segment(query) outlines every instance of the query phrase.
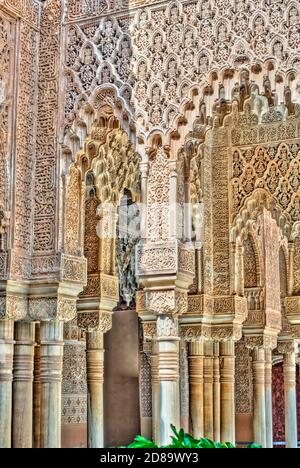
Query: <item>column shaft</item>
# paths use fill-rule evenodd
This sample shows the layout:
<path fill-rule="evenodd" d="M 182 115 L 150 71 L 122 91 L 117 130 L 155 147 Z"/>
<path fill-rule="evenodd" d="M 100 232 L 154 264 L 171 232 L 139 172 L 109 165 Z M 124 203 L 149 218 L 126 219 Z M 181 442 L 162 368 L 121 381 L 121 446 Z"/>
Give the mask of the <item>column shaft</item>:
<path fill-rule="evenodd" d="M 189 343 L 189 369 L 190 391 L 190 414 L 193 436 L 198 439 L 202 438 L 204 435 L 204 397 L 203 393 L 204 387 L 204 343 L 201 341 L 197 341 Z"/>
<path fill-rule="evenodd" d="M 158 370 L 158 347 L 157 342 L 154 338 L 152 341 L 151 370 L 151 374 L 152 394 L 152 438 L 155 443 L 159 443 L 160 433 L 159 425 L 160 419 L 160 403 L 159 405 L 160 400 L 159 389 L 160 388 Z"/>
<path fill-rule="evenodd" d="M 214 425 L 213 402 L 213 373 L 214 369 L 213 342 L 206 342 L 204 346 L 205 351 L 204 368 L 204 437 L 213 440 L 214 434 Z"/>
<path fill-rule="evenodd" d="M 104 448 L 104 426 L 103 403 L 104 366 L 103 332 L 96 332 L 87 333 L 87 349 L 86 353 L 87 359 L 87 376 L 88 398 L 88 448 Z"/>
<path fill-rule="evenodd" d="M 296 366 L 295 353 L 291 352 L 284 355 L 284 378 L 285 400 L 285 428 L 286 448 L 297 448 L 297 417 L 296 382 Z"/>
<path fill-rule="evenodd" d="M 13 411 L 12 440 L 13 448 L 32 448 L 33 418 L 33 376 L 34 354 L 35 332 L 35 324 L 31 322 L 16 322 L 15 327 L 14 367 L 13 372 Z"/>
<path fill-rule="evenodd" d="M 266 409 L 266 448 L 273 448 L 273 426 L 272 403 L 272 350 L 266 348 L 265 353 L 265 387 Z"/>
<path fill-rule="evenodd" d="M 220 374 L 220 368 L 219 347 L 219 343 L 214 343 L 214 381 L 213 385 L 214 397 L 214 410 L 213 408 L 214 416 L 214 440 L 218 442 L 221 440 L 221 423 L 220 419 L 221 405 L 220 397 L 221 395 Z"/>
<path fill-rule="evenodd" d="M 266 409 L 265 386 L 265 350 L 262 348 L 255 348 L 253 351 L 253 386 L 254 408 L 254 418 L 253 422 L 254 426 L 254 442 L 258 444 L 262 445 L 263 448 L 266 448 Z"/>
<path fill-rule="evenodd" d="M 179 379 L 179 346 L 180 338 L 171 336 L 173 337 L 158 337 L 158 359 L 159 371 L 160 393 L 160 445 L 165 445 L 169 443 L 172 433 L 171 428 L 171 424 L 173 425 L 178 429 L 180 426 L 180 402 Z"/>
<path fill-rule="evenodd" d="M 234 341 L 230 340 L 225 342 L 220 342 L 220 351 L 221 363 L 220 370 L 221 392 L 221 441 L 235 443 L 235 348 Z"/>
<path fill-rule="evenodd" d="M 63 356 L 63 322 L 57 321 L 51 322 L 42 322 L 40 326 L 41 352 L 41 441 L 40 439 L 41 448 L 59 448 L 61 445 L 61 394 L 62 378 Z"/>
<path fill-rule="evenodd" d="M 34 353 L 34 370 L 33 393 L 33 448 L 40 448 L 41 444 L 41 363 L 40 340 L 40 324 L 36 323 L 35 338 L 36 343 Z"/>
<path fill-rule="evenodd" d="M 0 448 L 10 448 L 11 446 L 12 409 L 12 388 L 13 366 L 13 353 L 14 343 L 13 339 L 14 327 L 14 322 L 9 320 L 0 320 Z"/>

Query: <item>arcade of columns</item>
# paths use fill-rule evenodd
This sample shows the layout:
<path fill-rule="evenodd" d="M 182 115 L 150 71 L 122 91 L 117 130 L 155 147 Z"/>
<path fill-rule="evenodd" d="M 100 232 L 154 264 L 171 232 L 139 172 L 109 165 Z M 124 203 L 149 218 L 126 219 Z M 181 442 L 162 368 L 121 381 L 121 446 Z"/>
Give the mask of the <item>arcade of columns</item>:
<path fill-rule="evenodd" d="M 88 447 L 104 446 L 103 401 L 104 365 L 104 334 L 112 328 L 112 316 L 122 294 L 134 301 L 142 328 L 142 353 L 148 365 L 141 368 L 141 431 L 145 417 L 151 417 L 153 439 L 164 445 L 170 437 L 170 425 L 183 426 L 196 436 L 231 442 L 247 416 L 252 420 L 254 441 L 266 447 L 273 446 L 272 397 L 272 368 L 275 363 L 283 362 L 284 382 L 285 438 L 287 447 L 297 447 L 297 408 L 296 371 L 300 333 L 300 171 L 300 10 L 297 1 L 277 0 L 271 4 L 263 0 L 177 1 L 45 0 L 0 0 L 0 447 L 60 447 L 62 417 L 77 410 L 87 414 Z M 121 200 L 127 192 L 140 207 L 139 236 L 129 245 L 125 268 L 118 254 L 117 228 L 119 224 Z"/>

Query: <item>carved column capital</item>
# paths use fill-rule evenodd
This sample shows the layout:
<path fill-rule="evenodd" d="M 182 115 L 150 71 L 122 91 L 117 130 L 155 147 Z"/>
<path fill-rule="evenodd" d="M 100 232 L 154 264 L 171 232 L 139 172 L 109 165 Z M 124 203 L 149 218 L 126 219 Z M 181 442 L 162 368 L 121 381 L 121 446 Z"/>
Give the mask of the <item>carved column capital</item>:
<path fill-rule="evenodd" d="M 279 341 L 277 347 L 277 349 L 280 354 L 286 355 L 295 354 L 295 356 L 298 352 L 298 343 L 294 340 L 290 340 L 292 341 Z"/>
<path fill-rule="evenodd" d="M 180 326 L 180 335 L 185 341 L 192 342 L 200 342 L 205 341 L 211 339 L 211 326 L 203 323 L 201 324 L 195 323 L 194 325 L 193 323 L 189 324 L 182 323 Z"/>
<path fill-rule="evenodd" d="M 5 319 L 17 321 L 26 318 L 28 310 L 28 301 L 26 296 L 20 295 L 16 293 L 10 293 L 0 297 L 0 319 Z"/>
<path fill-rule="evenodd" d="M 163 290 L 146 291 L 146 308 L 152 313 L 156 315 L 165 314 L 182 314 L 187 312 L 188 307 L 187 292 L 183 290 L 179 290 L 173 289 L 169 290 L 161 289 Z"/>
<path fill-rule="evenodd" d="M 170 339 L 174 339 L 179 341 L 180 339 L 178 336 L 178 318 L 170 316 L 171 315 L 159 315 L 157 319 L 157 339 L 160 340 Z"/>
<path fill-rule="evenodd" d="M 78 327 L 82 329 L 83 331 L 91 333 L 92 332 L 98 332 L 105 333 L 109 331 L 112 327 L 112 317 L 113 313 L 108 311 L 91 311 L 83 312 L 83 311 L 78 313 L 77 318 Z"/>
<path fill-rule="evenodd" d="M 277 336 L 271 335 L 258 335 L 254 336 L 250 335 L 246 335 L 244 338 L 245 344 L 247 348 L 252 350 L 256 348 L 261 348 L 274 350 L 277 346 Z"/>
<path fill-rule="evenodd" d="M 221 342 L 230 342 L 239 341 L 242 337 L 242 329 L 241 325 L 236 325 L 235 324 L 228 326 L 224 325 L 216 326 L 214 325 L 211 330 L 211 336 L 213 340 Z"/>
<path fill-rule="evenodd" d="M 76 298 L 72 297 L 60 297 L 29 297 L 28 319 L 35 321 L 53 321 L 57 320 L 67 322 L 75 318 L 77 313 L 76 304 Z"/>

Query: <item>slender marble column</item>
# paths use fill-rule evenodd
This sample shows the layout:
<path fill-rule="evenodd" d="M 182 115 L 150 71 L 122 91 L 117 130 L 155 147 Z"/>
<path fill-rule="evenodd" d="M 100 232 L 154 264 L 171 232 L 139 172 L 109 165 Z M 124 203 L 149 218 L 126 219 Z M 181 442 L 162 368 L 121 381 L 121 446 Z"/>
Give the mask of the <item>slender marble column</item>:
<path fill-rule="evenodd" d="M 214 402 L 214 406 L 213 410 L 214 414 L 214 440 L 218 442 L 221 440 L 221 423 L 220 419 L 221 415 L 221 403 L 220 399 L 221 395 L 220 376 L 220 366 L 219 349 L 220 345 L 217 341 L 214 345 L 214 375 L 213 380 Z"/>
<path fill-rule="evenodd" d="M 262 445 L 263 448 L 266 448 L 266 409 L 265 386 L 265 350 L 262 348 L 255 348 L 253 351 L 253 385 L 254 407 L 254 422 L 253 420 L 254 428 L 254 442 L 258 444 Z"/>
<path fill-rule="evenodd" d="M 96 332 L 87 333 L 87 349 L 86 353 L 87 359 L 87 376 L 88 398 L 88 448 L 104 448 L 104 428 L 103 405 L 104 364 L 103 332 L 94 331 Z"/>
<path fill-rule="evenodd" d="M 35 338 L 34 363 L 34 370 L 33 393 L 33 448 L 40 448 L 41 444 L 41 364 L 40 341 L 40 324 L 37 322 L 35 330 Z"/>
<path fill-rule="evenodd" d="M 159 390 L 160 386 L 159 382 L 158 367 L 158 347 L 157 342 L 154 338 L 152 341 L 151 370 L 151 374 L 152 394 L 152 436 L 155 443 L 159 443 L 160 433 L 159 427 L 160 415 L 160 407 L 159 403 L 160 399 Z"/>
<path fill-rule="evenodd" d="M 266 348 L 265 353 L 265 387 L 266 409 L 266 448 L 273 448 L 273 426 L 272 403 L 272 350 Z"/>
<path fill-rule="evenodd" d="M 221 441 L 235 443 L 235 347 L 233 339 L 220 343 L 220 351 L 221 363 L 220 370 L 221 392 Z"/>
<path fill-rule="evenodd" d="M 12 412 L 12 385 L 13 369 L 14 327 L 14 322 L 9 320 L 0 320 L 0 448 L 11 448 L 11 434 Z"/>
<path fill-rule="evenodd" d="M 160 394 L 160 445 L 165 445 L 169 443 L 172 433 L 171 428 L 171 424 L 178 428 L 180 427 L 180 401 L 179 378 L 179 348 L 180 338 L 177 336 L 178 332 L 178 325 L 172 317 L 166 316 L 158 316 L 158 336 L 157 340 L 158 344 L 158 360 L 159 372 Z M 171 333 L 171 336 L 165 336 L 165 334 Z M 172 331 L 168 332 L 168 327 Z M 177 333 L 175 330 L 177 327 Z"/>
<path fill-rule="evenodd" d="M 204 436 L 212 441 L 214 437 L 214 428 L 213 399 L 213 382 L 214 360 L 214 355 L 213 342 L 211 341 L 205 343 L 204 347 L 205 351 L 204 366 Z"/>
<path fill-rule="evenodd" d="M 40 374 L 41 384 L 41 441 L 40 439 L 41 448 L 60 448 L 61 444 L 61 392 L 62 378 L 63 356 L 63 322 L 59 321 L 42 322 L 40 326 L 40 335 L 41 345 L 40 349 L 41 355 L 41 370 Z"/>
<path fill-rule="evenodd" d="M 297 448 L 297 420 L 296 385 L 296 367 L 295 352 L 289 352 L 284 355 L 284 379 L 285 401 L 285 428 L 286 448 Z"/>
<path fill-rule="evenodd" d="M 32 448 L 33 418 L 33 377 L 34 355 L 35 333 L 35 324 L 31 322 L 16 322 L 15 327 L 14 365 L 13 370 L 13 406 L 12 429 L 12 442 L 13 448 Z"/>
<path fill-rule="evenodd" d="M 189 368 L 190 390 L 190 413 L 193 436 L 198 439 L 202 438 L 204 435 L 204 396 L 203 392 L 204 388 L 204 345 L 203 341 L 196 341 L 189 344 Z"/>

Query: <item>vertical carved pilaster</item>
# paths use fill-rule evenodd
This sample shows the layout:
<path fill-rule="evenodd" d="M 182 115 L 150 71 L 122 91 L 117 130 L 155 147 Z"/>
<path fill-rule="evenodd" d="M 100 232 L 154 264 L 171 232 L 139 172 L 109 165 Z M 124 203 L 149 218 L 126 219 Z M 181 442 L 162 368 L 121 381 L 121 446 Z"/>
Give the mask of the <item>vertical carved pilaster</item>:
<path fill-rule="evenodd" d="M 61 444 L 61 406 L 63 355 L 63 322 L 59 321 L 42 322 L 40 326 L 40 335 L 41 369 L 40 373 L 41 387 L 41 448 L 59 448 Z"/>
<path fill-rule="evenodd" d="M 103 402 L 104 367 L 104 365 L 103 332 L 95 331 L 93 332 L 87 333 L 87 348 L 86 352 L 87 360 L 87 377 L 88 399 L 88 448 L 102 448 L 104 445 L 104 437 Z"/>
<path fill-rule="evenodd" d="M 14 328 L 14 322 L 9 320 L 0 320 L 0 448 L 11 448 L 11 432 L 12 410 L 12 389 L 13 367 L 13 354 L 14 342 L 13 338 Z"/>
<path fill-rule="evenodd" d="M 33 377 L 34 355 L 35 331 L 35 324 L 31 322 L 17 322 L 15 325 L 15 341 L 14 354 L 13 377 L 13 405 L 12 428 L 12 444 L 13 448 L 32 448 L 33 418 Z"/>
<path fill-rule="evenodd" d="M 147 191 L 148 169 L 148 163 L 144 162 L 140 164 L 141 180 L 141 214 L 140 231 L 141 239 L 146 239 L 147 235 L 147 208 L 146 210 L 147 202 Z"/>
<path fill-rule="evenodd" d="M 253 356 L 253 386 L 254 408 L 254 419 L 253 423 L 254 425 L 253 429 L 254 437 L 254 442 L 261 445 L 264 449 L 266 446 L 266 410 L 265 387 L 265 350 L 262 348 L 254 348 L 252 356 Z"/>
<path fill-rule="evenodd" d="M 287 290 L 288 296 L 292 296 L 293 295 L 294 283 L 294 244 L 295 243 L 291 242 L 288 245 L 288 285 Z"/>
<path fill-rule="evenodd" d="M 220 371 L 221 393 L 221 442 L 230 442 L 235 443 L 235 345 L 233 339 L 225 342 L 220 342 L 220 354 L 221 362 Z"/>
<path fill-rule="evenodd" d="M 190 411 L 192 430 L 193 436 L 198 439 L 202 438 L 204 435 L 204 395 L 203 391 L 204 387 L 204 345 L 203 341 L 197 341 L 189 343 L 189 368 L 190 390 Z"/>

